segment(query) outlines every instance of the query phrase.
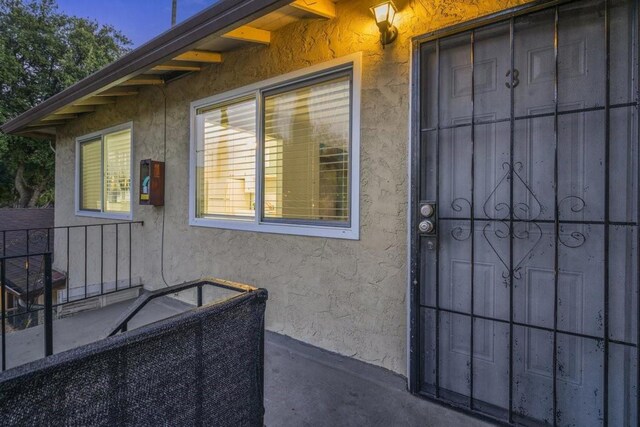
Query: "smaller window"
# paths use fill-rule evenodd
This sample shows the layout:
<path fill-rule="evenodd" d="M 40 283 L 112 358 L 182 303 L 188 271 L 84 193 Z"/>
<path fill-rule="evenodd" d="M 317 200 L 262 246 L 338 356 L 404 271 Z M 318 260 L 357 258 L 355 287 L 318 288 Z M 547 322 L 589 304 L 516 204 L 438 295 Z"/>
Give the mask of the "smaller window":
<path fill-rule="evenodd" d="M 83 215 L 105 217 L 117 219 L 130 219 L 131 217 L 132 135 L 131 124 L 126 124 L 82 137 L 77 140 L 77 169 L 76 214 Z"/>

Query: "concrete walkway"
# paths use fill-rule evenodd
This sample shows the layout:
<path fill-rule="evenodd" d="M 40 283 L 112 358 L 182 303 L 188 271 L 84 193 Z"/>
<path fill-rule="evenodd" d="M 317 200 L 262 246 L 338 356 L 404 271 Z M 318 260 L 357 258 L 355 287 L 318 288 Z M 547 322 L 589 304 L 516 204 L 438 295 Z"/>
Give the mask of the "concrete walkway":
<path fill-rule="evenodd" d="M 483 422 L 411 395 L 406 389 L 406 379 L 384 369 L 346 357 L 331 353 L 278 334 L 267 332 L 265 342 L 265 425 L 269 427 L 294 426 L 369 426 L 487 426 Z M 106 336 L 119 316 L 134 300 L 131 300 L 54 321 L 54 349 L 56 353 L 101 339 Z M 41 325 L 26 330 L 9 334 L 7 338 L 8 367 L 10 367 L 40 358 L 43 354 L 43 338 Z M 152 301 L 130 324 L 130 329 L 175 315 L 192 307 L 172 298 L 165 297 Z"/>
<path fill-rule="evenodd" d="M 265 385 L 266 426 L 364 426 L 368 427 L 423 426 L 485 426 L 490 425 L 463 414 L 414 396 L 407 391 L 405 378 L 379 367 L 325 351 L 285 336 L 266 332 Z"/>

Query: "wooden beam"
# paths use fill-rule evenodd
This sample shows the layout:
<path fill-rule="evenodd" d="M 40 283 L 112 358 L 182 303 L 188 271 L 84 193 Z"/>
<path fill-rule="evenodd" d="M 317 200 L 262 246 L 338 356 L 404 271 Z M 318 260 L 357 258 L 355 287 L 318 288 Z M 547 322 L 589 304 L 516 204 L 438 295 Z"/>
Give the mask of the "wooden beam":
<path fill-rule="evenodd" d="M 42 119 L 41 121 L 45 122 L 46 121 L 54 121 L 61 120 L 74 119 L 78 117 L 78 115 L 76 114 L 53 114 L 55 115 L 48 116 Z"/>
<path fill-rule="evenodd" d="M 86 113 L 95 111 L 95 106 L 88 105 L 84 106 L 75 106 L 71 106 L 65 107 L 55 112 L 54 114 L 58 115 L 71 114 Z"/>
<path fill-rule="evenodd" d="M 96 96 L 90 98 L 73 103 L 72 105 L 76 106 L 91 105 L 100 105 L 111 104 L 116 103 L 116 97 L 100 96 Z"/>
<path fill-rule="evenodd" d="M 171 62 L 159 65 L 152 68 L 153 71 L 199 71 L 203 68 L 196 63 L 181 62 L 175 61 L 171 61 Z"/>
<path fill-rule="evenodd" d="M 268 45 L 271 41 L 271 33 L 268 31 L 248 26 L 242 26 L 223 35 L 222 37 L 232 39 Z"/>
<path fill-rule="evenodd" d="M 66 121 L 50 121 L 52 122 L 43 123 L 39 122 L 39 123 L 32 124 L 27 126 L 28 129 L 49 128 L 52 128 L 56 126 L 63 125 L 67 123 Z"/>
<path fill-rule="evenodd" d="M 137 88 L 125 87 L 115 87 L 102 91 L 94 96 L 101 97 L 108 97 L 129 96 L 138 95 L 139 92 Z"/>
<path fill-rule="evenodd" d="M 297 0 L 290 4 L 296 8 L 316 15 L 324 18 L 331 19 L 336 18 L 336 11 L 335 4 L 330 0 Z"/>
<path fill-rule="evenodd" d="M 222 56 L 220 53 L 216 52 L 200 50 L 193 50 L 184 53 L 174 58 L 175 61 L 189 61 L 207 63 L 222 63 Z"/>
<path fill-rule="evenodd" d="M 147 85 L 160 85 L 164 84 L 164 80 L 160 76 L 152 75 L 139 75 L 128 80 L 120 84 L 120 86 Z"/>

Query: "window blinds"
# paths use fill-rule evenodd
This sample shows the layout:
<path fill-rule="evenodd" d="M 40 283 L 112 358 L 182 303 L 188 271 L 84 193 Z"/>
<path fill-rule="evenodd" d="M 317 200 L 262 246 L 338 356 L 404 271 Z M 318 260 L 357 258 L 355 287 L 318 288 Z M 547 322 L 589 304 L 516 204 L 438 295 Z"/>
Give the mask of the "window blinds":
<path fill-rule="evenodd" d="M 347 222 L 349 209 L 349 166 L 351 107 L 351 81 L 349 75 L 265 97 L 265 142 L 264 219 L 284 219 L 314 222 L 322 221 Z"/>
<path fill-rule="evenodd" d="M 105 211 L 110 212 L 130 212 L 130 206 L 131 164 L 131 131 L 129 129 L 122 131 L 104 135 L 104 195 Z"/>
<path fill-rule="evenodd" d="M 256 99 L 252 98 L 216 107 L 203 111 L 198 115 L 197 164 L 198 217 L 211 215 L 226 216 L 255 217 L 256 125 Z"/>
<path fill-rule="evenodd" d="M 101 139 L 84 142 L 80 146 L 80 159 L 81 163 L 80 186 L 80 207 L 84 210 L 95 210 L 99 211 L 102 209 L 101 202 L 101 152 Z"/>

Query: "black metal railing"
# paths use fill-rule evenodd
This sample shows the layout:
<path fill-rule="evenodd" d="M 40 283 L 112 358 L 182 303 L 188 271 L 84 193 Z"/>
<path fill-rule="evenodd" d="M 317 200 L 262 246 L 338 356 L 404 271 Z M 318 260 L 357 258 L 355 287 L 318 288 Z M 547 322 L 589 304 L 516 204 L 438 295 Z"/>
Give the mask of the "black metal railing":
<path fill-rule="evenodd" d="M 142 286 L 138 281 L 134 281 L 133 248 L 133 227 L 142 227 L 143 221 L 114 223 L 7 230 L 0 230 L 1 246 L 0 260 L 1 357 L 2 370 L 7 369 L 7 333 L 39 325 L 44 327 L 44 357 L 53 354 L 53 319 L 66 305 Z"/>
<path fill-rule="evenodd" d="M 153 291 L 147 292 L 139 296 L 135 302 L 117 321 L 115 326 L 108 336 L 113 336 L 119 333 L 127 331 L 129 322 L 150 302 L 155 299 L 175 294 L 192 289 L 196 289 L 196 306 L 200 308 L 203 304 L 203 287 L 206 286 L 242 293 L 252 292 L 257 290 L 257 288 L 239 283 L 221 279 L 209 278 L 204 278 L 199 280 L 187 282 L 180 284 L 158 289 Z"/>
<path fill-rule="evenodd" d="M 29 305 L 33 282 L 39 280 L 43 273 L 42 260 L 36 257 L 34 253 L 52 252 L 56 257 L 52 260 L 55 271 L 64 273 L 65 285 L 61 300 L 66 302 L 105 294 L 136 286 L 133 275 L 132 246 L 134 228 L 144 226 L 142 221 L 62 226 L 46 228 L 35 228 L 0 230 L 2 249 L 0 256 L 4 257 L 18 255 L 17 262 L 9 263 L 8 281 L 12 281 L 11 273 L 19 283 L 15 283 L 16 290 L 24 294 L 24 299 Z M 106 257 L 112 258 L 110 264 L 105 261 Z"/>

